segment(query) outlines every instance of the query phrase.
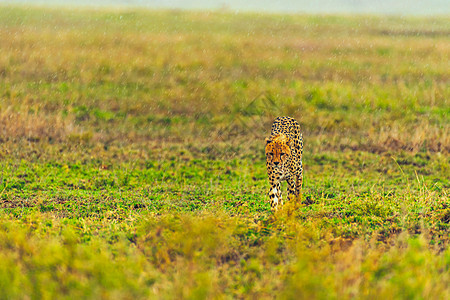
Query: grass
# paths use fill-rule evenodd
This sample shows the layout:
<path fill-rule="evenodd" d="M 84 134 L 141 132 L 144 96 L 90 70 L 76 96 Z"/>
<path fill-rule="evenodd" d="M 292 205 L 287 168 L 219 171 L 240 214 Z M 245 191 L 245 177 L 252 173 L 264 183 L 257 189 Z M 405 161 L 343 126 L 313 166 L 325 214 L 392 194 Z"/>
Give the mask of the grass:
<path fill-rule="evenodd" d="M 233 14 L 210 12 L 108 10 L 71 10 L 1 6 L 0 15 L 0 145 L 0 298 L 302 298 L 309 299 L 352 298 L 445 299 L 450 297 L 449 206 L 450 171 L 449 96 L 447 58 L 450 47 L 448 17 L 431 18 Z M 277 115 L 295 116 L 303 128 L 305 178 L 302 199 L 288 202 L 278 213 L 271 213 L 266 194 L 268 188 L 262 143 Z"/>

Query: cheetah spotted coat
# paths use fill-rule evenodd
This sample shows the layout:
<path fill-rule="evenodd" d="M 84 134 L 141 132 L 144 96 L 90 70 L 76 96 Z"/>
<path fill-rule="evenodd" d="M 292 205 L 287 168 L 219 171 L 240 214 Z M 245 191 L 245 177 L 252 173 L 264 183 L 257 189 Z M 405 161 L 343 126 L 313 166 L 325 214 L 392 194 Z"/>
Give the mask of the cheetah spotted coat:
<path fill-rule="evenodd" d="M 288 196 L 298 196 L 302 187 L 303 175 L 302 159 L 303 143 L 302 134 L 300 130 L 300 125 L 293 118 L 287 117 L 277 117 L 273 123 L 270 136 L 266 140 L 266 145 L 265 149 L 267 170 L 270 184 L 269 196 L 272 209 L 276 210 L 278 205 L 282 205 L 282 199 L 280 187 L 280 181 L 286 180 L 288 184 Z"/>

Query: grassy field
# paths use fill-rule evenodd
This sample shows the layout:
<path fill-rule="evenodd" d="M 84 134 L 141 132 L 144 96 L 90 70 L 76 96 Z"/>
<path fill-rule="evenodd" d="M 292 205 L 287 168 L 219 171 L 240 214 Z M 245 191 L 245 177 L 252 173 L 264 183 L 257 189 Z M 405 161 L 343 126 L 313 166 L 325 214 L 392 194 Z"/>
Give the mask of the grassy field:
<path fill-rule="evenodd" d="M 450 299 L 450 68 L 450 18 L 351 16 L 273 15 L 166 11 L 49 9 L 0 6 L 0 299 L 51 299 L 55 298 L 154 299 L 274 298 L 293 299 Z M 296 117 L 304 130 L 304 188 L 301 200 L 288 202 L 278 213 L 272 213 L 266 196 L 269 187 L 265 172 L 264 140 L 276 115 Z"/>

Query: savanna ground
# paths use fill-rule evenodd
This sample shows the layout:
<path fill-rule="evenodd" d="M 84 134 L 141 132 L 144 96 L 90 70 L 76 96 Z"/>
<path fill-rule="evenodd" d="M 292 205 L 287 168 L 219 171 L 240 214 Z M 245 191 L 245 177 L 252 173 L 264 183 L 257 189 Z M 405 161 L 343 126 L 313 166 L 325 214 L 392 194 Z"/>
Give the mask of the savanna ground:
<path fill-rule="evenodd" d="M 0 6 L 0 299 L 98 298 L 229 298 L 346 299 L 351 298 L 450 299 L 449 203 L 450 173 L 450 87 L 449 83 L 450 21 L 448 17 L 418 18 L 409 17 L 270 15 L 167 11 L 49 9 Z M 303 127 L 305 179 L 302 199 L 288 202 L 277 214 L 270 213 L 263 146 L 274 117 L 284 114 L 296 118 Z"/>

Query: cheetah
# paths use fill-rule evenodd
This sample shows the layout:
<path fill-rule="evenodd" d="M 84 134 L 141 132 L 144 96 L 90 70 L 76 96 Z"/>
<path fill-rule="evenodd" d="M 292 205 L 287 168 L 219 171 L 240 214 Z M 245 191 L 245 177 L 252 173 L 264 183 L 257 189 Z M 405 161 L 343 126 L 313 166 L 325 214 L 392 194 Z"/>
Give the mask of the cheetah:
<path fill-rule="evenodd" d="M 302 156 L 303 150 L 303 139 L 299 123 L 291 117 L 277 117 L 273 123 L 270 136 L 266 140 L 266 144 L 265 149 L 267 170 L 270 184 L 269 197 L 272 209 L 277 211 L 278 205 L 283 205 L 280 187 L 280 181 L 286 180 L 288 184 L 288 197 L 292 195 L 297 198 L 302 188 L 303 176 Z"/>

